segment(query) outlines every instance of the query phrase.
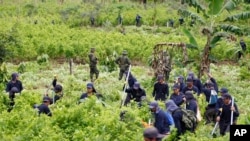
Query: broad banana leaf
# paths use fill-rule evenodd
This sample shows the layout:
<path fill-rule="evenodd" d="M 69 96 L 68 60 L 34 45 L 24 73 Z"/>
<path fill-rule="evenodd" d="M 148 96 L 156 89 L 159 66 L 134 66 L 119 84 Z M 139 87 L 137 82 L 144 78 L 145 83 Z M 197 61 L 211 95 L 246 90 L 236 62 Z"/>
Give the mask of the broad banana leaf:
<path fill-rule="evenodd" d="M 189 31 L 190 30 L 188 30 L 184 28 L 183 31 L 183 32 L 189 39 L 190 44 L 194 47 L 197 47 L 198 49 L 198 45 L 194 37 Z"/>
<path fill-rule="evenodd" d="M 216 15 L 220 13 L 222 9 L 224 1 L 222 0 L 211 0 L 209 5 L 209 9 L 208 14 L 211 15 Z"/>

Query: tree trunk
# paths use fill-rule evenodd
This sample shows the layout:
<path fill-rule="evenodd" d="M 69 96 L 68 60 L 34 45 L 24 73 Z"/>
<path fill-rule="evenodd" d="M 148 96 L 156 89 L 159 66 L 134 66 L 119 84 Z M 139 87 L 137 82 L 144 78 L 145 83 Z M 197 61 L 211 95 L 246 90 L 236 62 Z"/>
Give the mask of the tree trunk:
<path fill-rule="evenodd" d="M 209 57 L 211 49 L 210 47 L 211 39 L 211 35 L 209 34 L 207 34 L 207 42 L 204 48 L 202 57 L 200 65 L 200 69 L 199 71 L 198 78 L 200 78 L 205 74 L 203 73 L 209 72 L 210 68 L 210 61 Z"/>

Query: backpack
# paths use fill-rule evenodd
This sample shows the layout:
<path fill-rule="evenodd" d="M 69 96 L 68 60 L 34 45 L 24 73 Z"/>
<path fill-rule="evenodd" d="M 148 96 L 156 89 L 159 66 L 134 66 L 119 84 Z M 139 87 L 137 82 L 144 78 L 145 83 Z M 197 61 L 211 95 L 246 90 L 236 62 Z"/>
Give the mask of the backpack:
<path fill-rule="evenodd" d="M 209 105 L 217 104 L 216 103 L 218 98 L 217 93 L 215 90 L 211 90 L 211 93 L 209 101 Z"/>
<path fill-rule="evenodd" d="M 181 108 L 178 110 L 181 110 L 183 114 L 182 117 L 182 121 L 185 125 L 186 128 L 190 130 L 194 130 L 196 127 L 198 123 L 198 121 L 196 115 L 192 110 L 189 110 Z"/>
<path fill-rule="evenodd" d="M 166 118 L 169 125 L 174 125 L 174 121 L 171 114 L 169 112 L 165 112 Z"/>

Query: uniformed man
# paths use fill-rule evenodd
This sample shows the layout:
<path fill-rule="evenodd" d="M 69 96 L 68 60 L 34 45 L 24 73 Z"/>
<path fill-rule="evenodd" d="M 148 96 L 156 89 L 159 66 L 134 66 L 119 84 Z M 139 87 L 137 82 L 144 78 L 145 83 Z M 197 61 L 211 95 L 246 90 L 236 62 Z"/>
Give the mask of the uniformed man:
<path fill-rule="evenodd" d="M 88 55 L 89 59 L 90 73 L 90 78 L 93 83 L 94 80 L 93 79 L 94 73 L 96 76 L 96 80 L 98 78 L 99 74 L 99 70 L 97 68 L 98 59 L 97 58 L 94 53 L 95 53 L 95 48 L 91 48 L 90 54 Z"/>
<path fill-rule="evenodd" d="M 163 68 L 165 79 L 165 81 L 168 81 L 169 79 L 170 74 L 171 70 L 171 59 L 169 54 L 167 53 L 169 52 L 163 51 L 163 62 L 162 60 L 163 64 Z"/>
<path fill-rule="evenodd" d="M 119 80 L 121 80 L 123 76 L 123 75 L 127 70 L 128 72 L 129 67 L 131 63 L 130 64 L 130 60 L 127 55 L 127 51 L 125 50 L 124 50 L 121 56 L 120 56 L 115 60 L 116 64 L 118 64 L 120 69 L 119 78 Z"/>

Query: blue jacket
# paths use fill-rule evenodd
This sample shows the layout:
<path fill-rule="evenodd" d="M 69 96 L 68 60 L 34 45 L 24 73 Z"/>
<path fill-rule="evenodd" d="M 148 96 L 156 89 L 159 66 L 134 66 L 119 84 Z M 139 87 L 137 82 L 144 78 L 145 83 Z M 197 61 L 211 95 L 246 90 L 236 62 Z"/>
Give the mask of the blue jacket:
<path fill-rule="evenodd" d="M 195 114 L 197 114 L 197 109 L 198 105 L 197 107 L 197 101 L 193 99 L 189 101 L 186 103 L 186 109 L 194 111 Z"/>
<path fill-rule="evenodd" d="M 7 86 L 6 87 L 6 92 L 10 92 L 10 90 L 14 87 L 16 87 L 18 89 L 18 93 L 22 93 L 21 92 L 23 89 L 22 82 L 18 80 L 15 80 L 17 81 L 13 83 L 12 81 L 8 82 Z"/>
<path fill-rule="evenodd" d="M 192 88 L 188 88 L 187 86 L 184 88 L 182 92 L 185 94 L 186 91 L 193 91 L 191 92 L 196 93 L 199 97 L 200 93 L 200 92 L 198 88 L 197 88 L 194 84 Z"/>
<path fill-rule="evenodd" d="M 154 112 L 155 116 L 155 121 L 154 125 L 158 130 L 160 134 L 165 134 L 169 132 L 170 130 L 170 122 L 169 124 L 165 113 L 163 110 L 159 109 L 155 114 Z"/>
<path fill-rule="evenodd" d="M 219 112 L 219 109 L 222 108 L 223 104 L 223 101 L 221 97 L 219 98 L 218 99 L 216 103 L 216 106 L 215 107 L 217 112 Z"/>
<path fill-rule="evenodd" d="M 183 114 L 181 110 L 178 109 L 172 112 L 172 116 L 174 120 L 175 126 L 177 129 L 177 136 L 179 136 L 185 133 L 187 129 L 186 129 L 185 125 L 182 121 L 182 116 Z"/>
<path fill-rule="evenodd" d="M 39 112 L 38 110 L 39 116 L 41 114 L 45 114 L 49 116 L 52 116 L 52 114 L 48 106 L 44 104 L 40 104 L 42 105 L 38 106 L 38 108 Z"/>
<path fill-rule="evenodd" d="M 164 83 L 160 84 L 162 83 L 156 82 L 154 85 L 153 92 L 152 94 L 154 98 L 155 96 L 155 100 L 158 100 L 165 101 L 166 99 L 169 95 L 169 89 L 168 84 Z"/>
<path fill-rule="evenodd" d="M 173 93 L 170 97 L 170 99 L 172 99 L 177 106 L 181 106 L 179 105 L 183 104 L 184 100 L 183 102 L 183 98 L 185 95 L 181 92 L 179 92 L 179 95 L 177 95 Z"/>
<path fill-rule="evenodd" d="M 199 93 L 202 93 L 202 90 L 203 86 L 200 80 L 201 79 L 195 78 L 193 81 L 193 85 L 197 87 L 199 91 Z"/>
<path fill-rule="evenodd" d="M 142 96 L 146 96 L 145 90 L 141 88 L 140 88 L 137 90 L 136 90 L 132 88 L 129 88 L 124 91 L 129 94 L 127 96 L 126 103 L 127 103 L 132 99 L 133 99 L 137 102 L 140 102 L 142 97 Z"/>

